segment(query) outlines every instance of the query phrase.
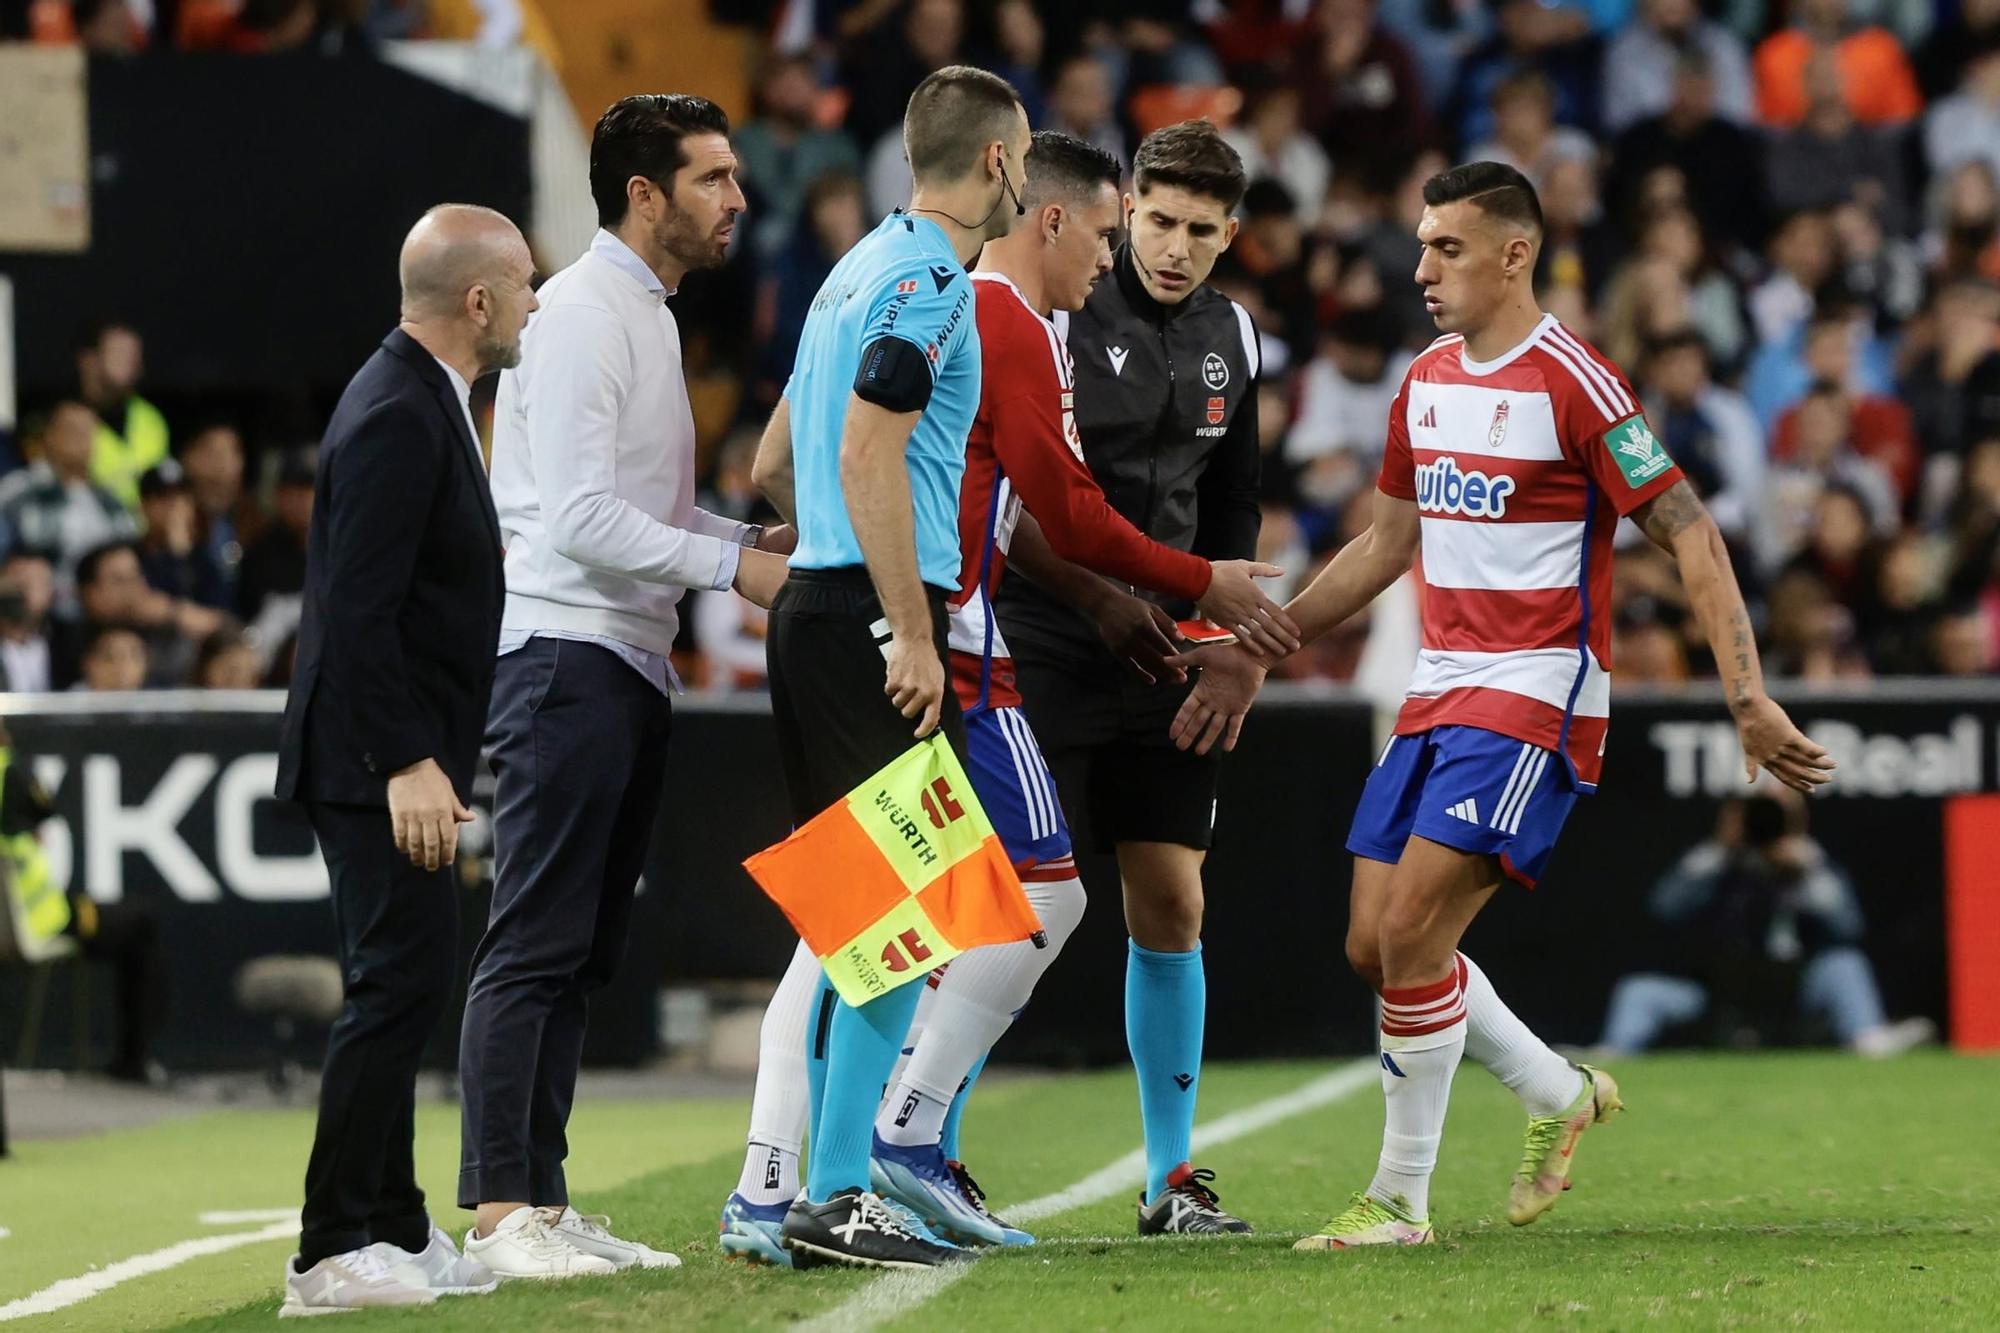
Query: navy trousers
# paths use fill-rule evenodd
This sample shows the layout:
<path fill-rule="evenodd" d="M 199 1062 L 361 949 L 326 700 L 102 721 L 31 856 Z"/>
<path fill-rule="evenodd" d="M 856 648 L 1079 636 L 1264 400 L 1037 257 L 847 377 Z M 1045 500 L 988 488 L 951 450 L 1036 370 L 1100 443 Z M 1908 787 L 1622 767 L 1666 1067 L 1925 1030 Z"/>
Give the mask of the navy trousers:
<path fill-rule="evenodd" d="M 568 1203 L 565 1177 L 566 1131 L 582 1054 L 589 994 L 608 983 L 623 956 L 634 891 L 644 864 L 663 791 L 671 720 L 671 702 L 633 667 L 605 648 L 575 641 L 538 638 L 498 659 L 487 739 L 495 786 L 496 875 L 489 923 L 474 956 L 461 1041 L 462 1152 L 458 1199 L 461 1206 L 516 1200 L 540 1206 Z"/>

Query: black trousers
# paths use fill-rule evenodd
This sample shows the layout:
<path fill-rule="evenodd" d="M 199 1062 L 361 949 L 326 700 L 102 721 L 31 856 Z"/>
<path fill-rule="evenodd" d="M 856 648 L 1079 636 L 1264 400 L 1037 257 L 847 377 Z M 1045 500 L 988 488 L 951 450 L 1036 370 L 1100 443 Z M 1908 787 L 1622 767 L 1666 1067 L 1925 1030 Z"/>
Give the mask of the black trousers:
<path fill-rule="evenodd" d="M 566 1130 L 582 1056 L 589 994 L 609 982 L 623 956 L 634 891 L 645 861 L 665 784 L 671 702 L 633 667 L 603 647 L 575 641 L 538 638 L 499 659 L 486 742 L 496 782 L 494 817 L 497 874 L 488 925 L 475 953 L 460 1048 L 462 1154 L 457 1201 L 467 1209 L 485 1202 L 566 1203 Z"/>
<path fill-rule="evenodd" d="M 300 1253 L 302 1269 L 330 1255 L 385 1241 L 417 1251 L 427 1244 L 430 1226 L 422 1192 L 416 1183 L 413 1152 L 415 1082 L 426 1046 L 449 1002 L 457 961 L 458 936 L 455 879 L 449 866 L 426 872 L 396 850 L 387 808 L 315 803 L 306 806 L 328 869 L 345 997 L 342 1013 L 331 1031 L 323 1070 L 316 1133 L 306 1175 Z"/>
<path fill-rule="evenodd" d="M 882 648 L 888 636 L 878 598 L 864 567 L 829 570 L 793 570 L 772 606 L 767 639 L 767 662 L 781 759 L 795 825 L 803 825 L 916 743 L 915 721 L 902 716 L 884 691 L 887 670 Z M 968 757 L 962 712 L 950 677 L 944 592 L 929 589 L 934 643 L 946 674 L 940 726 L 962 762 Z"/>

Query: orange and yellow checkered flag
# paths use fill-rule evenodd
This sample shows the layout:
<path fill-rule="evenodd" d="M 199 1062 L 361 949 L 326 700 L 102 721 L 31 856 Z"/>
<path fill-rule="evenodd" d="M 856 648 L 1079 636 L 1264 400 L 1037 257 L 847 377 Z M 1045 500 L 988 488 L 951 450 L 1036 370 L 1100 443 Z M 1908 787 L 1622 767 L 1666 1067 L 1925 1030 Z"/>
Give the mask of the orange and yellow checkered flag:
<path fill-rule="evenodd" d="M 797 929 L 844 1001 L 859 1006 L 919 977 L 971 948 L 1040 937 L 1039 921 L 953 749 L 934 732 L 785 839 L 745 861 L 745 868 Z"/>

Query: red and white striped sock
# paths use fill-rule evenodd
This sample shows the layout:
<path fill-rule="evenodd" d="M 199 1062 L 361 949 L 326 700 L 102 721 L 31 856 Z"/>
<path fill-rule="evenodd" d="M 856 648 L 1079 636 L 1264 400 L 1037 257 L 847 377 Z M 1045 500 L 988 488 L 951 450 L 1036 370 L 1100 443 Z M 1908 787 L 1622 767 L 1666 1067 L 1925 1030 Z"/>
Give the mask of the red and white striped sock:
<path fill-rule="evenodd" d="M 1453 1076 L 1465 1047 L 1467 1023 L 1460 971 L 1455 963 L 1447 977 L 1425 986 L 1383 989 L 1381 1047 L 1386 1120 L 1382 1151 L 1369 1195 L 1396 1205 L 1412 1219 L 1428 1218 L 1428 1185 L 1437 1160 Z"/>

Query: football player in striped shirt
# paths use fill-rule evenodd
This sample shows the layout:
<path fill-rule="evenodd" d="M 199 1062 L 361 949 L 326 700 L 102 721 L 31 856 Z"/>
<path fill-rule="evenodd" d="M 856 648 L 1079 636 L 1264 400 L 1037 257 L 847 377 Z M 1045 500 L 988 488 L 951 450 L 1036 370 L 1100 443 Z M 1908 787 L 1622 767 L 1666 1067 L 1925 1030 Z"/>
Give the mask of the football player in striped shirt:
<path fill-rule="evenodd" d="M 1346 1210 L 1296 1248 L 1318 1250 L 1431 1241 L 1428 1195 L 1454 1069 L 1467 1054 L 1521 1097 L 1529 1116 L 1525 1151 L 1510 1188 L 1508 1219 L 1525 1226 L 1557 1203 L 1582 1132 L 1623 1107 L 1613 1079 L 1556 1055 L 1507 1008 L 1481 970 L 1457 949 L 1465 929 L 1505 879 L 1532 888 L 1578 795 L 1596 788 L 1608 724 L 1612 529 L 1627 515 L 1674 558 L 1715 657 L 1751 778 L 1760 767 L 1802 792 L 1830 779 L 1833 762 L 1766 693 L 1749 618 L 1717 527 L 1648 425 L 1623 374 L 1536 305 L 1531 282 L 1543 224 L 1534 188 L 1512 167 L 1485 161 L 1456 167 L 1426 182 L 1416 277 L 1441 337 L 1415 360 L 1393 405 L 1372 522 L 1287 609 L 1309 643 L 1364 607 L 1422 557 L 1422 644 L 1405 704 L 1360 801 L 1346 847 L 1356 856 L 1346 953 L 1382 998 L 1381 1066 L 1388 1117 L 1376 1177 Z M 1231 744 L 1265 669 L 1257 659 L 1230 648 L 1188 655 L 1206 669 L 1173 726 L 1180 745 Z"/>

